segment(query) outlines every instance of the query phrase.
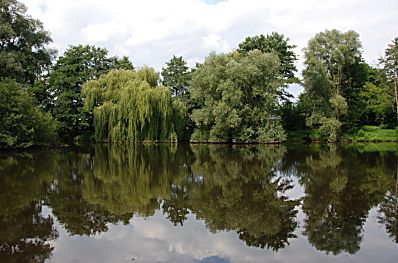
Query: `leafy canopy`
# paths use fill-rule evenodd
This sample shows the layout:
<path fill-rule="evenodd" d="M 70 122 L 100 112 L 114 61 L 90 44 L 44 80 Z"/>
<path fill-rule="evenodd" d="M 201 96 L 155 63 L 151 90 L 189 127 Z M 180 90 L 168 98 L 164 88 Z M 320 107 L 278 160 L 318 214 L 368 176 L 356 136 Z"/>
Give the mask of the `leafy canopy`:
<path fill-rule="evenodd" d="M 185 60 L 181 57 L 173 56 L 168 63 L 166 61 L 166 68 L 163 68 L 161 74 L 163 78 L 162 83 L 165 87 L 169 87 L 171 90 L 174 96 L 182 95 L 188 93 L 188 88 L 190 76 L 188 70 L 189 69 Z"/>
<path fill-rule="evenodd" d="M 350 117 L 348 121 L 352 124 L 358 121 L 358 114 L 354 114 L 357 104 L 358 99 L 366 77 L 360 74 L 364 69 L 361 63 L 362 59 L 361 54 L 361 45 L 358 34 L 354 31 L 350 31 L 343 33 L 337 30 L 326 30 L 315 35 L 315 37 L 309 40 L 308 45 L 304 50 L 305 54 L 305 68 L 303 72 L 305 93 L 303 97 L 309 97 L 312 105 L 308 105 L 312 114 L 311 119 L 307 119 L 307 124 L 313 127 L 320 126 L 323 131 L 325 136 L 329 141 L 333 141 L 337 140 L 341 125 L 345 123 L 341 120 L 344 115 Z"/>
<path fill-rule="evenodd" d="M 146 67 L 138 71 L 118 70 L 112 71 L 96 80 L 89 81 L 84 85 L 83 94 L 85 97 L 85 110 L 93 112 L 94 116 L 95 139 L 99 142 L 142 141 L 166 141 L 175 140 L 179 133 L 182 119 L 185 114 L 185 109 L 180 101 L 173 101 L 169 89 L 164 87 L 157 87 L 158 74 L 152 69 Z"/>
<path fill-rule="evenodd" d="M 278 57 L 273 54 L 265 54 L 258 50 L 250 51 L 245 56 L 239 53 L 223 54 L 219 55 L 213 54 L 206 58 L 205 63 L 198 68 L 193 74 L 191 85 L 192 98 L 198 102 L 199 107 L 193 111 L 191 116 L 197 127 L 191 139 L 197 141 L 249 142 L 272 142 L 284 140 L 285 136 L 276 114 L 276 109 L 278 105 L 278 93 L 281 89 L 282 83 L 280 76 L 280 65 Z"/>
<path fill-rule="evenodd" d="M 387 79 L 388 79 L 394 88 L 394 95 L 396 107 L 396 111 L 397 125 L 398 123 L 398 37 L 397 37 L 391 42 L 393 43 L 390 43 L 385 51 L 385 55 L 380 61 L 383 66 Z"/>
<path fill-rule="evenodd" d="M 54 141 L 55 137 L 55 128 L 54 121 L 49 113 L 44 113 L 39 109 L 34 106 L 33 99 L 23 87 L 14 80 L 6 79 L 0 81 L 0 148 L 18 147 L 41 143 L 46 143 Z"/>
<path fill-rule="evenodd" d="M 239 44 L 238 52 L 245 54 L 252 50 L 256 49 L 264 53 L 273 53 L 277 55 L 280 61 L 280 71 L 283 77 L 287 83 L 294 83 L 299 81 L 294 75 L 297 70 L 294 64 L 297 58 L 293 50 L 297 46 L 288 44 L 289 38 L 285 38 L 285 36 L 276 32 L 273 32 L 269 35 L 260 35 L 252 37 L 247 37 L 244 42 Z"/>
<path fill-rule="evenodd" d="M 15 79 L 18 83 L 27 83 L 32 85 L 37 78 L 50 67 L 56 51 L 48 47 L 48 44 L 52 42 L 49 32 L 45 31 L 41 22 L 33 18 L 26 14 L 27 9 L 25 5 L 15 0 L 2 0 L 0 3 L 0 78 L 7 77 Z"/>
<path fill-rule="evenodd" d="M 54 117 L 58 120 L 59 124 L 58 130 L 61 138 L 65 140 L 72 139 L 76 136 L 90 130 L 92 122 L 91 118 L 86 113 L 82 111 L 83 105 L 83 99 L 81 93 L 82 84 L 90 80 L 97 79 L 104 74 L 115 68 L 128 69 L 133 69 L 133 66 L 126 56 L 120 59 L 113 57 L 109 57 L 106 49 L 89 45 L 78 45 L 76 46 L 70 46 L 63 55 L 59 57 L 56 63 L 53 67 L 48 80 L 48 87 L 47 92 L 52 95 L 52 112 Z"/>

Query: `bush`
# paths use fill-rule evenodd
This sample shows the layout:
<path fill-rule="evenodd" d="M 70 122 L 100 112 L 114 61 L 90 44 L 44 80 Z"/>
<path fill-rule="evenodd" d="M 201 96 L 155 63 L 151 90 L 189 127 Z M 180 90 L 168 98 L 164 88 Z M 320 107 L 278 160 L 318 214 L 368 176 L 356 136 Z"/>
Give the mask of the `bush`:
<path fill-rule="evenodd" d="M 364 137 L 365 135 L 365 131 L 363 129 L 359 129 L 361 130 L 358 130 L 357 135 L 359 137 Z"/>
<path fill-rule="evenodd" d="M 325 117 L 321 119 L 321 126 L 319 127 L 319 131 L 321 135 L 321 137 L 328 141 L 329 142 L 336 142 L 338 139 L 339 133 L 338 135 L 341 126 L 341 122 L 335 118 L 331 117 L 332 118 L 327 118 Z"/>
<path fill-rule="evenodd" d="M 56 137 L 55 128 L 55 124 L 50 114 L 46 113 L 34 106 L 33 99 L 21 85 L 10 79 L 2 79 L 0 83 L 0 148 L 25 147 L 35 144 L 42 144 L 54 142 Z"/>

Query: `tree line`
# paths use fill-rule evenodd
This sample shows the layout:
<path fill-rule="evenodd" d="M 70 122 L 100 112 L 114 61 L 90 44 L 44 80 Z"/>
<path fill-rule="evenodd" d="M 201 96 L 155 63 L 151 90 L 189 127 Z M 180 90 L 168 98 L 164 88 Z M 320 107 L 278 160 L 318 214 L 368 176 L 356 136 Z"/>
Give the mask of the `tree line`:
<path fill-rule="evenodd" d="M 235 50 L 225 54 L 210 53 L 204 62 L 189 68 L 183 57 L 174 55 L 159 73 L 149 67 L 135 69 L 128 57 L 111 57 L 106 49 L 90 45 L 79 45 L 69 46 L 62 56 L 56 57 L 56 51 L 50 47 L 52 40 L 40 21 L 28 15 L 26 7 L 16 0 L 5 0 L 0 3 L 0 117 L 0 148 L 23 147 L 35 144 L 68 143 L 84 140 L 102 142 L 167 141 L 219 142 L 242 143 L 277 143 L 286 140 L 286 130 L 315 129 L 320 139 L 333 142 L 341 139 L 343 135 L 357 130 L 363 125 L 376 125 L 391 128 L 397 126 L 398 40 L 398 36 L 389 44 L 376 67 L 366 63 L 362 56 L 362 48 L 358 33 L 351 31 L 326 30 L 315 35 L 304 50 L 304 69 L 299 79 L 295 64 L 298 59 L 289 38 L 277 32 L 246 38 Z M 290 84 L 302 85 L 304 89 L 297 102 L 293 102 L 288 90 Z"/>

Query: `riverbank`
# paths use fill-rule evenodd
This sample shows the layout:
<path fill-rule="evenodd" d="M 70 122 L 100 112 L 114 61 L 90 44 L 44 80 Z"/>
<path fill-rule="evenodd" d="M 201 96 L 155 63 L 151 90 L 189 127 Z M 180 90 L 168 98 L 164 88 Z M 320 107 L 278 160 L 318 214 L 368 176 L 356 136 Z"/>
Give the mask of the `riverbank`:
<path fill-rule="evenodd" d="M 345 134 L 341 136 L 340 142 L 398 142 L 398 129 L 387 129 L 377 126 L 362 126 L 361 128 L 353 132 Z M 317 129 L 313 129 L 311 130 L 307 130 L 287 131 L 287 142 L 293 143 L 302 142 L 323 142 L 324 140 Z"/>

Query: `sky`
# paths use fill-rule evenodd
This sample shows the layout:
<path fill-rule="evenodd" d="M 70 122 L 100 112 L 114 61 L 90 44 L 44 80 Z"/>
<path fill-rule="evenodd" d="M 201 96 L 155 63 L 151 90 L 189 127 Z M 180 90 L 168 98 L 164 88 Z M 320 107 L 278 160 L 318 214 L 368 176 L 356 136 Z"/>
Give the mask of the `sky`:
<path fill-rule="evenodd" d="M 363 57 L 368 64 L 375 65 L 387 46 L 398 34 L 398 0 L 331 0 L 327 1 L 315 0 L 279 0 L 275 1 L 259 0 L 96 0 L 21 0 L 28 8 L 28 13 L 43 22 L 45 29 L 51 32 L 55 47 L 61 55 L 69 45 L 88 44 L 104 47 L 109 50 L 110 55 L 122 56 L 127 55 L 136 67 L 148 65 L 159 71 L 173 55 L 182 56 L 191 67 L 197 62 L 202 62 L 210 52 L 224 53 L 234 50 L 246 37 L 261 34 L 269 34 L 274 31 L 283 34 L 290 39 L 290 44 L 298 45 L 295 51 L 299 57 L 297 64 L 300 73 L 303 68 L 303 49 L 310 38 L 314 37 L 316 33 L 329 29 L 337 29 L 341 31 L 354 30 L 359 33 L 363 48 Z"/>

